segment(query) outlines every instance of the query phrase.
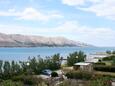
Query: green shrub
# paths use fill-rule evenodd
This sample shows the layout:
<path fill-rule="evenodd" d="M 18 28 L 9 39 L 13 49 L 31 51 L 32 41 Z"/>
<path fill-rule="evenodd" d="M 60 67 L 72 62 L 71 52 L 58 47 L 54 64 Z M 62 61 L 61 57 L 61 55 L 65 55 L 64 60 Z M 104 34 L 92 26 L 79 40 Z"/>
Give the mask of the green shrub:
<path fill-rule="evenodd" d="M 105 61 L 110 61 L 114 59 L 115 57 L 115 56 L 108 56 L 110 57 L 106 57 L 101 60 Z"/>
<path fill-rule="evenodd" d="M 1 81 L 0 86 L 23 86 L 25 85 L 21 82 L 20 81 L 16 82 L 10 80 L 6 80 L 2 82 Z"/>
<path fill-rule="evenodd" d="M 82 78 L 88 80 L 92 78 L 92 74 L 90 73 L 85 72 L 83 73 L 82 74 Z"/>
<path fill-rule="evenodd" d="M 66 73 L 67 78 L 74 79 L 83 79 L 87 80 L 91 79 L 92 75 L 91 73 L 85 72 L 70 72 Z"/>
<path fill-rule="evenodd" d="M 93 64 L 95 65 L 93 66 L 98 65 L 107 65 L 103 62 L 98 62 Z"/>
<path fill-rule="evenodd" d="M 111 79 L 108 77 L 102 77 L 100 78 L 94 79 L 90 81 L 90 86 L 111 86 Z"/>
<path fill-rule="evenodd" d="M 23 81 L 25 85 L 32 85 L 36 84 L 36 80 L 31 76 L 27 76 L 23 78 Z"/>
<path fill-rule="evenodd" d="M 11 79 L 14 81 L 23 81 L 24 77 L 27 77 L 24 75 L 21 75 L 17 76 L 13 76 Z"/>
<path fill-rule="evenodd" d="M 94 68 L 93 66 L 94 70 L 98 71 L 111 72 L 115 72 L 115 66 L 94 66 Z"/>

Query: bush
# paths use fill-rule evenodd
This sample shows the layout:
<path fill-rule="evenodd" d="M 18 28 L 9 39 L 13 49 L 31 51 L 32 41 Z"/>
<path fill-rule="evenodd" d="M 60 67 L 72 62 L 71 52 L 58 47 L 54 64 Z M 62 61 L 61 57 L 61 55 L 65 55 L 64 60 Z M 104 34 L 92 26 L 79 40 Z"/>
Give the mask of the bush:
<path fill-rule="evenodd" d="M 10 80 L 6 80 L 2 82 L 1 81 L 0 86 L 24 86 L 24 84 L 23 83 L 18 81 L 19 82 L 15 82 Z"/>
<path fill-rule="evenodd" d="M 91 80 L 90 82 L 90 86 L 112 86 L 111 83 L 111 79 L 108 77 L 102 77 L 100 78 Z"/>
<path fill-rule="evenodd" d="M 96 62 L 98 63 L 94 63 L 94 65 L 107 65 L 103 62 Z"/>
<path fill-rule="evenodd" d="M 83 79 L 87 80 L 91 79 L 92 75 L 91 73 L 85 72 L 70 72 L 66 73 L 67 78 L 74 79 Z"/>
<path fill-rule="evenodd" d="M 51 75 L 51 77 L 58 77 L 58 74 L 56 72 L 52 72 Z"/>
<path fill-rule="evenodd" d="M 24 77 L 27 77 L 24 75 L 21 75 L 17 76 L 13 76 L 11 79 L 14 81 L 23 81 Z"/>
<path fill-rule="evenodd" d="M 25 76 L 27 77 L 23 78 L 23 81 L 25 85 L 35 85 L 37 80 L 35 78 L 31 76 Z"/>
<path fill-rule="evenodd" d="M 94 68 L 93 66 L 94 70 L 98 71 L 111 72 L 115 72 L 115 66 L 94 66 Z"/>
<path fill-rule="evenodd" d="M 101 60 L 105 61 L 110 61 L 114 59 L 115 57 L 115 56 L 108 56 L 110 57 L 106 57 Z"/>
<path fill-rule="evenodd" d="M 90 73 L 85 72 L 83 73 L 82 74 L 82 78 L 88 80 L 92 78 L 92 74 Z"/>

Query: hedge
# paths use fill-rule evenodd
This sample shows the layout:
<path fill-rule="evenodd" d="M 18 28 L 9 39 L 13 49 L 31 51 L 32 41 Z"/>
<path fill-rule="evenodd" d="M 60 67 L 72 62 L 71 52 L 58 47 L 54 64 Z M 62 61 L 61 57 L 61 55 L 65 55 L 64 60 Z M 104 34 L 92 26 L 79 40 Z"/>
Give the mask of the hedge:
<path fill-rule="evenodd" d="M 110 57 L 106 57 L 101 60 L 105 61 L 110 61 L 114 59 L 115 57 L 115 56 L 108 56 Z"/>
<path fill-rule="evenodd" d="M 96 62 L 98 63 L 94 63 L 94 65 L 107 65 L 103 62 Z"/>
<path fill-rule="evenodd" d="M 94 70 L 98 71 L 111 72 L 115 72 L 115 66 L 94 66 L 94 68 L 93 66 Z"/>
<path fill-rule="evenodd" d="M 66 73 L 67 78 L 72 79 L 83 79 L 87 80 L 91 79 L 92 75 L 91 73 L 85 72 L 70 72 Z"/>

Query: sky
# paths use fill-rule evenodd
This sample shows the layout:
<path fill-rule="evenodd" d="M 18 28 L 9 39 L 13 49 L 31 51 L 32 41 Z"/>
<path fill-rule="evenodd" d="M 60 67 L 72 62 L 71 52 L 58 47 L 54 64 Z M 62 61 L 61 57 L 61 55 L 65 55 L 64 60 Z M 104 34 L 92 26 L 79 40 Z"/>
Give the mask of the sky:
<path fill-rule="evenodd" d="M 12 34 L 17 34 L 32 35 L 36 35 L 50 37 L 57 37 L 57 36 L 61 37 L 65 37 L 72 40 L 79 41 L 97 46 L 115 46 L 115 0 L 0 0 L 0 31 L 1 33 Z"/>

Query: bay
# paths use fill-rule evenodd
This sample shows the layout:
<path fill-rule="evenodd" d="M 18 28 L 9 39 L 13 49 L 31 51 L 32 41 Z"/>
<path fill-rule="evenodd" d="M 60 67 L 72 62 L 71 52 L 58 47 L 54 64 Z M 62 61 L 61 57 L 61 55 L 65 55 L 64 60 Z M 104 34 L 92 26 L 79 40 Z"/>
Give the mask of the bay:
<path fill-rule="evenodd" d="M 31 59 L 33 57 L 37 57 L 39 55 L 43 58 L 46 56 L 50 56 L 56 54 L 56 53 L 60 53 L 60 55 L 64 57 L 65 59 L 67 55 L 70 55 L 68 54 L 76 51 L 80 51 L 80 50 L 86 53 L 86 54 L 90 54 L 98 52 L 105 52 L 107 50 L 115 50 L 115 47 L 38 47 L 24 48 L 26 47 L 22 48 L 18 47 L 19 48 L 0 48 L 0 60 L 6 60 L 11 61 L 13 60 L 18 61 L 22 61 L 27 60 L 30 55 Z"/>

